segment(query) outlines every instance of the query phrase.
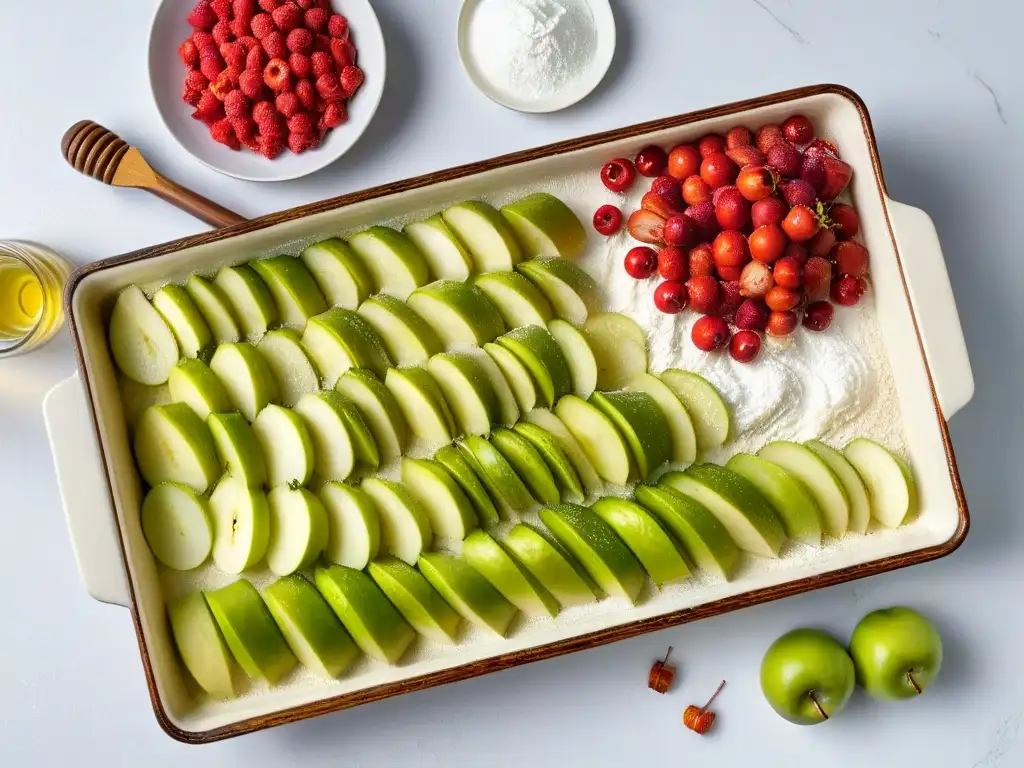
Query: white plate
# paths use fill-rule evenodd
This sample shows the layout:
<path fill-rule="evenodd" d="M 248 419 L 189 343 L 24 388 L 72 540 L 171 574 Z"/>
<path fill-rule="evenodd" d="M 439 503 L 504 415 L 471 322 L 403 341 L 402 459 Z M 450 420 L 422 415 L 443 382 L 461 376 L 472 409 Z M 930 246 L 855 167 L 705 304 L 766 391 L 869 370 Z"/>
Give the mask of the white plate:
<path fill-rule="evenodd" d="M 612 62 L 616 45 L 616 25 L 609 0 L 582 0 L 590 9 L 595 28 L 596 42 L 593 55 L 588 70 L 563 90 L 551 96 L 532 99 L 521 98 L 505 90 L 487 78 L 472 55 L 469 43 L 469 29 L 474 14 L 484 0 L 464 0 L 458 20 L 458 43 L 460 58 L 467 74 L 475 86 L 490 99 L 501 105 L 521 112 L 542 113 L 560 110 L 580 101 L 595 89 L 605 76 Z"/>
<path fill-rule="evenodd" d="M 283 181 L 307 175 L 328 165 L 349 150 L 366 129 L 378 107 L 384 88 L 386 65 L 384 40 L 377 18 L 368 0 L 346 0 L 343 11 L 350 22 L 353 40 L 358 50 L 358 64 L 365 74 L 365 81 L 348 105 L 349 121 L 329 132 L 318 148 L 296 155 L 287 150 L 272 161 L 245 149 L 235 151 L 212 140 L 207 125 L 190 117 L 194 108 L 182 100 L 181 92 L 186 70 L 177 49 L 192 31 L 186 19 L 196 0 L 161 0 L 154 16 L 149 39 L 149 74 L 152 93 L 161 117 L 175 140 L 188 152 L 206 166 L 230 176 L 251 181 Z"/>

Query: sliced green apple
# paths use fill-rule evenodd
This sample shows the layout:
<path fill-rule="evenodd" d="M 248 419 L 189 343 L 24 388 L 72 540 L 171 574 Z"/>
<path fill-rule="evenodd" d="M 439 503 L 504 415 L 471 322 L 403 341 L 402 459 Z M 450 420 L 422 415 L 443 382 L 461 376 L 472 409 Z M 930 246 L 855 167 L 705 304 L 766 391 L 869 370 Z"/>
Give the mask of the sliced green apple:
<path fill-rule="evenodd" d="M 441 214 L 445 222 L 472 255 L 475 271 L 480 274 L 495 271 L 511 270 L 522 258 L 522 252 L 514 231 L 506 219 L 490 205 L 477 201 L 468 201 L 451 206 Z"/>
<path fill-rule="evenodd" d="M 367 477 L 359 487 L 369 496 L 378 514 L 380 526 L 380 553 L 393 555 L 411 564 L 415 564 L 421 553 L 431 546 L 433 534 L 429 517 L 414 496 L 402 484 L 376 477 Z"/>
<path fill-rule="evenodd" d="M 816 502 L 801 482 L 781 467 L 760 457 L 749 454 L 741 453 L 732 457 L 725 467 L 743 477 L 756 487 L 775 510 L 784 527 L 788 537 L 818 548 L 821 543 L 822 528 L 821 513 Z"/>
<path fill-rule="evenodd" d="M 346 425 L 349 434 L 352 440 L 356 461 L 373 470 L 377 469 L 380 464 L 380 455 L 372 432 L 355 404 L 336 391 L 328 391 L 320 393 L 322 398 L 329 402 L 335 410 L 339 412 Z"/>
<path fill-rule="evenodd" d="M 115 362 L 123 374 L 133 381 L 147 385 L 156 385 L 165 383 L 179 356 L 178 344 L 170 327 L 137 286 L 129 286 L 119 294 L 111 316 L 109 330 L 109 344 Z"/>
<path fill-rule="evenodd" d="M 575 259 L 583 253 L 587 240 L 586 231 L 579 219 L 563 201 L 548 193 L 537 191 L 501 208 L 501 212 L 511 225 L 523 247 L 526 257 L 560 257 L 564 259 Z"/>
<path fill-rule="evenodd" d="M 625 485 L 630 478 L 631 463 L 629 450 L 625 441 L 613 423 L 600 409 L 573 395 L 567 395 L 558 402 L 554 412 L 558 419 L 562 422 L 582 448 L 584 455 L 602 479 L 617 485 Z"/>
<path fill-rule="evenodd" d="M 531 445 L 545 461 L 563 497 L 575 502 L 582 502 L 584 498 L 584 491 L 579 477 L 571 461 L 559 444 L 559 442 L 551 433 L 535 424 L 527 422 L 520 422 L 514 426 L 514 431 L 528 441 Z"/>
<path fill-rule="evenodd" d="M 219 344 L 239 341 L 240 333 L 238 325 L 232 314 L 229 302 L 219 287 L 209 280 L 197 275 L 190 275 L 187 280 L 185 286 L 186 290 L 205 320 L 212 334 L 214 341 Z"/>
<path fill-rule="evenodd" d="M 705 451 L 724 445 L 729 436 L 730 417 L 728 407 L 716 389 L 706 379 L 695 373 L 673 368 L 660 373 L 659 379 L 670 388 L 685 408 L 692 421 L 698 451 Z"/>
<path fill-rule="evenodd" d="M 540 453 L 520 434 L 506 428 L 498 428 L 491 436 L 490 440 L 527 486 L 532 496 L 544 504 L 557 504 L 560 500 L 560 494 L 552 474 Z"/>
<path fill-rule="evenodd" d="M 548 329 L 561 350 L 570 370 L 573 393 L 586 400 L 596 390 L 598 374 L 597 361 L 585 336 L 569 322 L 557 318 L 548 323 Z"/>
<path fill-rule="evenodd" d="M 671 455 L 671 434 L 667 420 L 654 398 L 645 392 L 638 391 L 594 392 L 589 401 L 607 416 L 626 439 L 639 472 L 640 480 L 646 480 L 668 461 Z"/>
<path fill-rule="evenodd" d="M 912 472 L 908 464 L 874 441 L 864 438 L 857 438 L 849 443 L 844 450 L 844 456 L 854 468 L 866 486 L 872 515 L 879 523 L 888 528 L 897 528 L 917 512 L 917 492 Z"/>
<path fill-rule="evenodd" d="M 488 273 L 477 277 L 473 281 L 488 297 L 497 309 L 507 328 L 515 328 L 527 325 L 545 325 L 554 316 L 549 302 L 531 281 L 514 271 Z"/>
<path fill-rule="evenodd" d="M 532 575 L 535 580 L 552 594 L 563 608 L 594 602 L 598 597 L 583 570 L 569 553 L 537 531 L 524 524 L 518 524 L 509 531 L 503 542 L 505 547 L 519 563 Z"/>
<path fill-rule="evenodd" d="M 441 464 L 431 460 L 403 457 L 401 464 L 401 474 L 402 482 L 428 516 L 433 532 L 440 537 L 462 541 L 477 525 L 477 517 L 472 505 L 456 481 Z"/>
<path fill-rule="evenodd" d="M 196 358 L 213 340 L 212 334 L 202 315 L 183 287 L 175 284 L 169 284 L 158 290 L 153 296 L 152 303 L 170 327 L 176 339 L 182 355 L 188 358 Z"/>
<path fill-rule="evenodd" d="M 509 602 L 482 576 L 463 560 L 441 552 L 428 552 L 420 556 L 418 567 L 425 578 L 452 607 L 467 621 L 504 636 L 517 611 L 516 607 Z"/>
<path fill-rule="evenodd" d="M 239 692 L 235 682 L 235 663 L 213 616 L 202 593 L 195 592 L 168 602 L 168 612 L 172 633 L 181 658 L 192 677 L 207 694 L 218 699 L 234 698 Z"/>
<path fill-rule="evenodd" d="M 367 300 L 359 307 L 358 312 L 374 329 L 380 337 L 392 361 L 398 366 L 415 365 L 422 363 L 432 355 L 442 351 L 443 347 L 439 338 L 430 325 L 405 303 L 388 294 L 380 294 Z"/>
<path fill-rule="evenodd" d="M 415 290 L 429 281 L 429 274 L 426 260 L 407 235 L 388 227 L 375 226 L 352 236 L 349 240 L 349 245 L 360 257 L 367 270 L 371 274 L 376 291 L 404 300 Z"/>
<path fill-rule="evenodd" d="M 757 455 L 783 468 L 803 484 L 817 503 L 821 513 L 824 532 L 840 539 L 847 531 L 849 524 L 849 498 L 846 490 L 838 477 L 816 453 L 798 443 L 786 441 L 775 441 L 763 447 Z"/>
<path fill-rule="evenodd" d="M 231 476 L 237 478 L 244 484 L 253 488 L 262 488 L 266 483 L 266 467 L 262 451 L 251 426 L 239 412 L 211 414 L 207 420 L 221 468 Z"/>
<path fill-rule="evenodd" d="M 483 438 L 475 435 L 471 435 L 456 444 L 483 482 L 493 499 L 501 505 L 518 512 L 526 511 L 534 502 L 527 487 L 500 451 Z"/>
<path fill-rule="evenodd" d="M 837 450 L 818 440 L 810 440 L 803 444 L 812 451 L 834 472 L 847 492 L 849 503 L 849 517 L 848 530 L 862 534 L 866 532 L 871 514 L 870 504 L 866 488 L 860 476 L 850 462 Z"/>
<path fill-rule="evenodd" d="M 696 434 L 693 423 L 686 409 L 671 388 L 660 379 L 652 374 L 644 373 L 632 380 L 628 385 L 629 390 L 644 392 L 656 402 L 667 422 L 671 438 L 671 448 L 670 459 L 674 464 L 689 465 L 695 461 L 697 448 Z"/>
<path fill-rule="evenodd" d="M 296 412 L 271 403 L 262 410 L 253 423 L 252 428 L 261 449 L 267 470 L 267 482 L 270 487 L 292 484 L 305 485 L 313 474 L 315 457 L 313 441 L 305 423 Z"/>
<path fill-rule="evenodd" d="M 304 394 L 319 390 L 320 378 L 301 343 L 301 335 L 291 327 L 268 331 L 257 345 L 257 349 L 263 356 L 275 378 L 278 388 L 280 402 L 287 407 L 293 407 Z"/>
<path fill-rule="evenodd" d="M 305 488 L 292 488 L 285 485 L 273 488 L 267 496 L 270 513 L 270 528 L 266 559 L 270 571 L 280 576 L 286 576 L 313 564 L 325 547 L 328 537 L 328 518 L 323 505 L 318 498 Z"/>
<path fill-rule="evenodd" d="M 314 471 L 325 481 L 345 480 L 351 475 L 356 461 L 355 449 L 340 402 L 344 403 L 343 398 L 337 393 L 329 390 L 303 396 L 294 409 L 305 425 L 312 442 L 314 461 Z"/>
<path fill-rule="evenodd" d="M 205 500 L 195 494 L 191 488 L 174 483 L 163 483 L 154 487 L 146 495 L 141 506 L 141 523 L 143 532 L 150 549 L 157 560 L 172 569 L 184 571 L 198 567 L 207 559 L 212 546 L 212 528 Z"/>
<path fill-rule="evenodd" d="M 447 644 L 456 643 L 462 619 L 416 568 L 394 557 L 381 557 L 369 563 L 368 572 L 378 586 L 406 620 L 417 632 L 432 641 Z"/>
<path fill-rule="evenodd" d="M 529 372 L 520 360 L 509 350 L 494 343 L 485 343 L 482 348 L 503 374 L 521 413 L 527 414 L 536 406 L 537 396 L 537 389 Z"/>
<path fill-rule="evenodd" d="M 328 519 L 328 538 L 324 550 L 325 557 L 332 562 L 352 568 L 363 569 L 378 554 L 380 545 L 380 525 L 378 513 L 371 498 L 361 488 L 338 482 L 326 482 L 318 493 Z"/>
<path fill-rule="evenodd" d="M 560 609 L 558 601 L 531 576 L 497 541 L 484 531 L 474 531 L 463 541 L 462 556 L 468 564 L 485 578 L 511 603 L 525 614 L 532 617 L 555 617 Z"/>
<path fill-rule="evenodd" d="M 386 387 L 392 394 L 412 434 L 429 443 L 437 444 L 450 442 L 456 429 L 453 416 L 449 408 L 448 403 L 436 381 L 427 371 L 420 368 L 393 368 L 388 370 L 385 380 Z"/>
<path fill-rule="evenodd" d="M 647 371 L 648 359 L 645 333 L 631 318 L 620 313 L 600 313 L 589 316 L 583 326 L 583 330 L 597 363 L 597 388 L 601 390 L 616 390 L 625 387 L 628 383 Z"/>
<path fill-rule="evenodd" d="M 498 365 L 483 349 L 478 348 L 466 349 L 465 354 L 471 355 L 486 375 L 497 401 L 497 422 L 509 426 L 517 422 L 520 415 L 519 407 L 508 381 Z"/>
<path fill-rule="evenodd" d="M 552 408 L 558 399 L 572 390 L 573 385 L 570 368 L 558 344 L 546 328 L 539 326 L 525 326 L 510 331 L 497 339 L 497 343 L 510 351 L 520 360 L 530 373 L 547 406 Z"/>
<path fill-rule="evenodd" d="M 499 417 L 497 396 L 485 371 L 474 356 L 467 353 L 453 352 L 436 355 L 428 360 L 427 369 L 438 385 L 455 418 L 461 432 L 465 434 L 487 434 Z"/>
<path fill-rule="evenodd" d="M 277 304 L 266 285 L 252 268 L 244 264 L 240 265 L 222 267 L 213 282 L 226 298 L 241 332 L 246 336 L 253 337 L 261 336 L 278 318 Z"/>
<path fill-rule="evenodd" d="M 592 277 L 572 261 L 560 258 L 535 258 L 524 262 L 515 267 L 519 272 L 535 283 L 551 304 L 556 316 L 577 326 L 583 326 L 589 314 L 600 311 L 601 305 L 600 291 L 597 284 Z"/>
<path fill-rule="evenodd" d="M 201 419 L 206 420 L 211 413 L 223 413 L 233 409 L 226 390 L 218 378 L 205 363 L 197 359 L 184 359 L 171 370 L 168 380 L 168 386 L 173 402 L 183 402 L 192 408 Z"/>
<path fill-rule="evenodd" d="M 173 403 L 168 405 L 148 407 L 142 414 L 136 427 L 134 439 L 134 451 L 141 475 L 149 485 L 154 487 L 165 481 L 185 485 L 201 495 L 217 480 L 220 470 L 213 441 L 208 428 L 191 407 L 183 403 Z"/>
<path fill-rule="evenodd" d="M 612 496 L 597 500 L 590 509 L 609 525 L 638 559 L 653 581 L 659 588 L 668 583 L 690 577 L 690 571 L 677 544 L 662 526 L 659 520 L 636 502 Z"/>
<path fill-rule="evenodd" d="M 603 483 L 596 470 L 577 440 L 561 420 L 547 409 L 535 408 L 525 415 L 526 422 L 537 426 L 549 433 L 572 464 L 581 482 L 586 495 L 595 495 L 601 493 L 604 488 Z"/>
<path fill-rule="evenodd" d="M 368 368 L 381 378 L 392 365 L 383 343 L 370 324 L 354 311 L 338 307 L 334 307 L 310 319 L 303 330 L 302 344 L 329 388 L 334 387 L 341 375 L 351 368 Z"/>
<path fill-rule="evenodd" d="M 155 405 L 165 405 L 174 401 L 167 384 L 152 385 L 140 384 L 118 371 L 116 378 L 121 398 L 122 407 L 128 427 L 129 437 L 133 435 L 141 414 L 149 407 Z"/>
<path fill-rule="evenodd" d="M 488 526 L 497 524 L 500 520 L 500 516 L 480 478 L 460 452 L 455 446 L 449 445 L 441 448 L 434 454 L 434 460 L 444 468 L 460 487 L 471 503 L 480 522 L 484 525 Z"/>
<path fill-rule="evenodd" d="M 354 404 L 368 428 L 377 447 L 380 463 L 386 463 L 400 457 L 406 439 L 407 427 L 402 411 L 390 390 L 368 369 L 350 369 L 338 381 L 335 389 Z"/>
<path fill-rule="evenodd" d="M 302 328 L 310 317 L 326 311 L 328 305 L 315 280 L 303 263 L 297 258 L 285 255 L 281 255 L 250 262 L 250 265 L 263 280 L 269 289 L 278 309 L 278 316 L 281 322 L 286 325 Z"/>
<path fill-rule="evenodd" d="M 473 266 L 472 257 L 455 236 L 439 213 L 425 220 L 410 223 L 404 227 L 403 231 L 422 253 L 427 263 L 429 272 L 433 279 L 442 279 L 465 280 L 470 276 Z"/>
<path fill-rule="evenodd" d="M 264 357 L 252 345 L 242 342 L 238 343 L 222 344 L 218 346 L 210 362 L 210 367 L 222 383 L 235 410 L 239 411 L 251 423 L 265 406 L 278 399 L 279 395 L 276 379 Z"/>
<path fill-rule="evenodd" d="M 371 294 L 373 286 L 372 277 L 359 258 L 352 250 L 346 242 L 338 238 L 331 238 L 309 246 L 302 251 L 299 257 L 314 279 L 328 305 L 354 310 Z"/>
<path fill-rule="evenodd" d="M 446 347 L 461 345 L 479 345 L 491 341 L 506 330 L 500 315 L 485 293 L 471 283 L 448 280 L 438 280 L 412 293 L 408 298 L 408 305 L 430 325 Z"/>
<path fill-rule="evenodd" d="M 212 553 L 214 563 L 218 569 L 226 573 L 239 573 L 255 565 L 263 559 L 268 545 L 270 525 L 270 514 L 267 499 L 262 490 L 250 488 L 237 478 L 226 476 L 218 484 L 211 495 L 209 502 L 214 534 Z"/>

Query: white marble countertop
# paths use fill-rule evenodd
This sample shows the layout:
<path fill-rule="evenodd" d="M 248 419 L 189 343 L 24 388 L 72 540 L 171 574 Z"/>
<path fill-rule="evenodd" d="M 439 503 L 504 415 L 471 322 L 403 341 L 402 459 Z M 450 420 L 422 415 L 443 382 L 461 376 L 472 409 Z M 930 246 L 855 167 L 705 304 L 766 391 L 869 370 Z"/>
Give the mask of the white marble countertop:
<path fill-rule="evenodd" d="M 459 67 L 455 41 L 456 0 L 375 0 L 388 45 L 389 79 L 380 113 L 351 154 L 312 178 L 267 186 L 235 181 L 209 171 L 183 154 L 159 122 L 146 85 L 146 40 L 153 0 L 3 2 L 4 72 L 0 105 L 0 237 L 38 239 L 82 263 L 196 232 L 201 224 L 146 194 L 106 188 L 67 169 L 58 149 L 62 132 L 79 118 L 91 118 L 117 130 L 173 178 L 246 215 L 256 215 L 385 182 L 544 143 L 817 81 L 844 83 L 861 94 L 871 111 L 889 187 L 895 198 L 928 210 L 937 223 L 973 362 L 978 394 L 950 424 L 972 513 L 971 535 L 959 551 L 944 560 L 541 663 L 210 746 L 189 748 L 167 738 L 153 718 L 127 610 L 92 602 L 82 590 L 66 533 L 39 406 L 46 390 L 75 369 L 66 334 L 40 352 L 0 364 L 0 576 L 6 589 L 0 633 L 0 764 L 7 766 L 77 764 L 118 766 L 235 765 L 589 765 L 791 766 L 797 764 L 1008 768 L 1024 764 L 1024 741 L 1017 741 L 1024 708 L 1020 585 L 1024 579 L 1024 525 L 1015 488 L 1024 446 L 1024 412 L 1014 385 L 1022 379 L 1023 282 L 1018 181 L 1024 178 L 1024 68 L 1014 63 L 1024 11 L 1007 0 L 832 0 L 616 0 L 620 47 L 606 82 L 587 100 L 563 113 L 534 117 L 505 111 L 474 91 Z M 824 726 L 798 729 L 777 718 L 759 694 L 757 671 L 763 650 L 778 634 L 798 625 L 819 625 L 846 636 L 863 612 L 891 604 L 915 605 L 936 619 L 946 642 L 946 664 L 938 683 L 920 701 L 882 706 L 858 693 L 845 714 Z M 679 725 L 680 710 L 701 698 L 727 677 L 714 732 L 701 740 Z M 644 687 L 648 664 L 674 644 L 682 687 L 666 698 Z"/>

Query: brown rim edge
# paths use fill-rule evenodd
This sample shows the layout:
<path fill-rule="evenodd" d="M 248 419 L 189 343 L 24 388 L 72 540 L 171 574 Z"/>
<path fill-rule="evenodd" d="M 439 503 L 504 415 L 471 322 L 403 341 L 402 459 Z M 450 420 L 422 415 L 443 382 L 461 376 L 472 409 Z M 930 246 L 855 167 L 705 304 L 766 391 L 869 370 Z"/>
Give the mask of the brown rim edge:
<path fill-rule="evenodd" d="M 941 558 L 957 550 L 968 534 L 970 517 L 947 424 L 939 402 L 918 322 L 913 306 L 887 206 L 885 216 L 928 380 L 959 512 L 958 526 L 949 540 L 941 544 L 754 591 L 699 606 L 443 670 L 407 680 L 340 695 L 200 732 L 179 729 L 167 715 L 157 690 L 152 665 L 136 607 L 135 589 L 129 577 L 130 609 L 156 720 L 167 734 L 178 741 L 190 744 L 208 743 L 344 709 L 401 694 L 461 680 L 605 644 L 759 604 Z M 873 170 L 880 195 L 888 200 L 877 144 L 866 104 L 857 93 L 843 85 L 822 84 L 802 87 L 530 149 L 411 178 L 252 219 L 230 227 L 188 237 L 84 265 L 69 276 L 64 295 L 65 311 L 79 368 L 90 405 L 93 426 L 102 445 L 96 413 L 91 407 L 92 393 L 72 307 L 72 297 L 81 280 L 96 271 L 162 255 L 368 200 L 515 164 L 745 111 L 817 95 L 832 94 L 845 98 L 856 106 L 869 144 Z M 129 573 L 125 544 L 118 525 L 118 536 L 124 568 Z M 108 491 L 113 505 L 113 487 L 104 461 Z"/>

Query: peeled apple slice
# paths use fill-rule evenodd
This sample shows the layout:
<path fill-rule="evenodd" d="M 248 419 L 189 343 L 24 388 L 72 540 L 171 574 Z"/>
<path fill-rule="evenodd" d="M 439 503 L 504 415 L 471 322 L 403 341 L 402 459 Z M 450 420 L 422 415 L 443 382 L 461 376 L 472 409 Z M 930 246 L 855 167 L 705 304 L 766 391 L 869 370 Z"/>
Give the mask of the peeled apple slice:
<path fill-rule="evenodd" d="M 646 371 L 648 363 L 646 334 L 631 318 L 619 313 L 603 313 L 590 316 L 584 324 L 583 329 L 597 362 L 597 388 L 604 391 L 622 389 L 632 380 Z"/>
<path fill-rule="evenodd" d="M 261 490 L 248 488 L 241 480 L 228 476 L 221 480 L 210 497 L 209 504 L 213 525 L 214 536 L 212 553 L 214 564 L 222 572 L 237 574 L 255 565 L 263 559 L 268 545 L 270 522 L 270 514 L 267 499 Z"/>
<path fill-rule="evenodd" d="M 233 406 L 251 423 L 259 412 L 268 404 L 278 399 L 278 389 L 275 377 L 264 358 L 255 347 L 243 342 L 242 343 L 222 344 L 218 346 L 210 362 L 210 367 L 220 380 L 224 387 Z"/>
<path fill-rule="evenodd" d="M 109 324 L 109 340 L 111 352 L 118 367 L 128 378 L 141 384 L 156 385 L 166 382 L 171 370 L 178 359 L 178 344 L 169 326 L 137 286 L 130 286 L 119 294 Z"/>
<path fill-rule="evenodd" d="M 156 559 L 171 569 L 184 571 L 198 567 L 206 560 L 212 546 L 212 530 L 205 501 L 185 486 L 172 483 L 163 483 L 151 489 L 147 494 L 142 504 L 141 517 L 142 528 L 148 544 Z"/>
<path fill-rule="evenodd" d="M 169 284 L 158 290 L 153 297 L 153 305 L 172 329 L 182 354 L 188 358 L 196 358 L 202 350 L 212 342 L 212 334 L 203 317 L 185 290 L 179 285 Z"/>
<path fill-rule="evenodd" d="M 239 341 L 240 335 L 238 325 L 232 315 L 229 303 L 220 288 L 208 280 L 197 275 L 191 275 L 186 282 L 185 288 L 209 327 L 214 341 L 218 344 Z"/>
<path fill-rule="evenodd" d="M 272 488 L 293 483 L 304 485 L 310 480 L 314 466 L 314 451 L 312 439 L 305 424 L 297 413 L 277 405 L 269 405 L 262 410 L 253 423 L 252 427 L 261 448 L 267 468 L 268 485 Z"/>
<path fill-rule="evenodd" d="M 320 500 L 306 489 L 279 486 L 272 489 L 267 497 L 270 511 L 270 527 L 266 558 L 268 567 L 277 575 L 286 576 L 314 563 L 326 544 L 328 536 L 328 524 L 326 512 Z"/>
<path fill-rule="evenodd" d="M 231 699 L 239 693 L 234 682 L 235 672 L 235 663 L 202 593 L 196 592 L 172 601 L 168 604 L 168 613 L 173 636 L 180 655 L 192 677 L 207 694 L 218 699 Z"/>
<path fill-rule="evenodd" d="M 280 402 L 287 407 L 293 407 L 304 394 L 318 391 L 320 382 L 319 376 L 312 363 L 301 345 L 301 335 L 293 329 L 283 328 L 267 332 L 257 346 L 273 375 L 277 384 Z"/>
<path fill-rule="evenodd" d="M 186 486 L 201 494 L 215 481 L 220 473 L 220 468 L 209 429 L 190 407 L 183 403 L 173 403 L 162 406 L 152 406 L 144 411 L 136 427 L 134 442 L 135 457 L 142 475 L 148 484 L 154 487 L 164 482 L 175 482 Z"/>

